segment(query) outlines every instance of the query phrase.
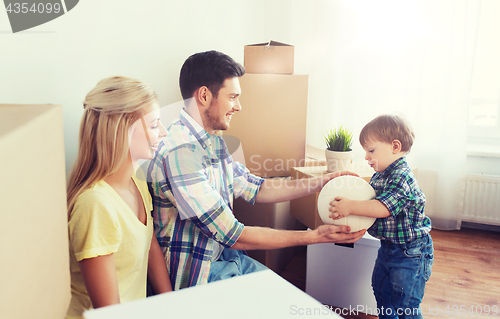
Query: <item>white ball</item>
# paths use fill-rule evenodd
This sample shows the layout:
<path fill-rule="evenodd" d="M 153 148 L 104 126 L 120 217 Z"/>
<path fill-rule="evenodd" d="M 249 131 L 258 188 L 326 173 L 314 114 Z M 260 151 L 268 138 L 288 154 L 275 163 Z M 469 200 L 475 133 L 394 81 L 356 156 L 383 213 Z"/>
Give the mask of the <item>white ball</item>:
<path fill-rule="evenodd" d="M 354 200 L 358 200 L 362 201 L 366 200 L 370 200 L 376 197 L 376 193 L 371 185 L 363 179 L 358 177 L 346 175 L 335 178 L 329 181 L 322 189 L 318 197 L 318 211 L 321 218 L 325 224 L 346 225 L 351 227 L 351 232 L 355 232 L 363 229 L 367 229 L 375 222 L 376 218 L 352 215 L 340 219 L 334 220 L 328 216 L 332 213 L 329 211 L 330 205 L 329 203 L 339 196 Z"/>

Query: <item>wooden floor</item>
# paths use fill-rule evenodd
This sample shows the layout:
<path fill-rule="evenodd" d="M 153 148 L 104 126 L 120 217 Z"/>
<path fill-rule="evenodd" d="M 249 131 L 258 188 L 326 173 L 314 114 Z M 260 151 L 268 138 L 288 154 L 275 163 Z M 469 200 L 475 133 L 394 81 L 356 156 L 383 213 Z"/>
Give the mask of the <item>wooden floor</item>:
<path fill-rule="evenodd" d="M 435 255 L 431 278 L 427 283 L 425 295 L 421 306 L 424 318 L 462 318 L 466 319 L 496 317 L 500 317 L 500 232 L 470 229 L 463 229 L 459 231 L 445 231 L 431 230 L 434 243 Z M 306 250 L 300 250 L 295 257 L 280 275 L 305 292 L 306 267 Z M 372 319 L 378 317 L 360 314 L 353 316 L 345 316 L 346 319 L 364 319 L 368 318 Z"/>

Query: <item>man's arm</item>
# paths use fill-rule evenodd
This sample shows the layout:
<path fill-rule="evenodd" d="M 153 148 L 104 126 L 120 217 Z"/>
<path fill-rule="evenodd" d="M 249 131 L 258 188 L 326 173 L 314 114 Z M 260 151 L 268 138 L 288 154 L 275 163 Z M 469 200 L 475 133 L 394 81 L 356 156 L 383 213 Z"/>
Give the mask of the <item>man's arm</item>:
<path fill-rule="evenodd" d="M 320 243 L 352 243 L 360 239 L 364 234 L 366 230 L 362 230 L 355 233 L 345 234 L 351 229 L 347 226 L 322 225 L 311 231 L 276 230 L 271 228 L 246 226 L 237 241 L 231 248 L 243 250 L 264 249 L 275 249 L 294 246 L 305 245 Z"/>
<path fill-rule="evenodd" d="M 358 176 L 351 172 L 344 171 L 342 172 L 337 171 L 317 178 L 299 179 L 290 180 L 276 179 L 266 179 L 262 184 L 256 197 L 256 203 L 275 203 L 282 202 L 302 197 L 309 194 L 321 191 L 322 187 L 333 178 L 344 175 L 351 175 Z"/>

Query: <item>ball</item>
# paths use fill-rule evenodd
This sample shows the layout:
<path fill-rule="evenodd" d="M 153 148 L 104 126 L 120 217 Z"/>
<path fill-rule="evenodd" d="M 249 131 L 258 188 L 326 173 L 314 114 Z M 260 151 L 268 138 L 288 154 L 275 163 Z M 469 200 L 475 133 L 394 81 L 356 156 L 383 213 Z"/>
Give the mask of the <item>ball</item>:
<path fill-rule="evenodd" d="M 375 222 L 376 218 L 363 216 L 351 215 L 340 219 L 334 220 L 328 216 L 332 213 L 329 210 L 331 201 L 335 198 L 339 196 L 354 200 L 358 200 L 362 201 L 366 200 L 370 200 L 376 197 L 376 193 L 371 185 L 363 179 L 355 176 L 346 175 L 344 176 L 340 176 L 329 181 L 322 189 L 319 195 L 317 204 L 320 217 L 325 224 L 344 225 L 351 227 L 351 232 L 356 232 L 363 229 L 367 229 Z"/>

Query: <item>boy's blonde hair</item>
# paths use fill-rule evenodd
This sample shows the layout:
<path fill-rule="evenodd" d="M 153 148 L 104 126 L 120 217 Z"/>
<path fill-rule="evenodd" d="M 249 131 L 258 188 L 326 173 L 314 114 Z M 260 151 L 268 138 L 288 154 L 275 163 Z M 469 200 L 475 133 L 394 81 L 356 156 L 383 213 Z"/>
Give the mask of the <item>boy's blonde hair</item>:
<path fill-rule="evenodd" d="M 87 95 L 83 104 L 84 112 L 81 123 L 79 137 L 79 148 L 77 157 L 70 174 L 67 189 L 67 195 L 68 213 L 71 213 L 78 196 L 95 183 L 116 172 L 129 155 L 128 132 L 133 123 L 144 115 L 145 107 L 158 100 L 156 93 L 151 86 L 138 80 L 120 76 L 116 76 L 101 80 Z"/>
<path fill-rule="evenodd" d="M 398 115 L 380 115 L 364 126 L 360 134 L 359 141 L 363 147 L 367 145 L 369 141 L 377 141 L 391 143 L 395 140 L 400 140 L 402 147 L 402 151 L 408 153 L 411 149 L 415 136 L 413 130 L 408 122 L 402 117 Z"/>

